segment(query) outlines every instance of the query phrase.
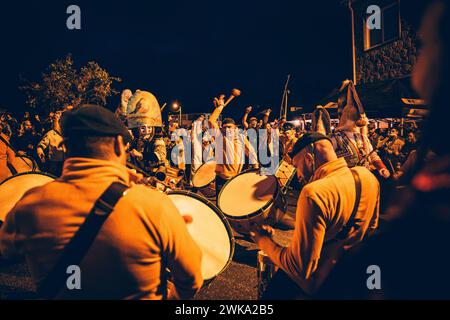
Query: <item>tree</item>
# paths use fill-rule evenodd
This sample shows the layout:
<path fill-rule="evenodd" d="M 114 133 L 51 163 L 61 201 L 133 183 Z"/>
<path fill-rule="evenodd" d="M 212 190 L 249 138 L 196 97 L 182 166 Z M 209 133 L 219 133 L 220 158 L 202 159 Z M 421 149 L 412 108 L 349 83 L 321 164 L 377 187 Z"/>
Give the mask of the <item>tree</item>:
<path fill-rule="evenodd" d="M 82 104 L 88 103 L 106 105 L 107 98 L 118 93 L 112 86 L 114 82 L 121 82 L 120 78 L 110 76 L 108 72 L 93 61 L 89 62 L 78 70 L 75 66 L 71 55 L 69 53 L 65 58 L 56 60 L 54 63 L 50 64 L 46 73 L 43 73 L 39 82 L 30 82 L 25 80 L 26 84 L 20 87 L 26 94 L 26 101 L 27 105 L 40 111 L 46 113 L 60 109 L 68 105 L 76 106 Z"/>

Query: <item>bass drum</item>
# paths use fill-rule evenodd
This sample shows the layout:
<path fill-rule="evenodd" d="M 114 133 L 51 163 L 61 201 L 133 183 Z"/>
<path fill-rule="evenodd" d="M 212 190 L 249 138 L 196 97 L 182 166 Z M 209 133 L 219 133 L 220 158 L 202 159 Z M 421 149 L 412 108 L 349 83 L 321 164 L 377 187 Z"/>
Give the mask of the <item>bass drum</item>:
<path fill-rule="evenodd" d="M 206 283 L 211 281 L 225 270 L 230 263 L 234 253 L 235 246 L 233 233 L 226 219 L 217 208 L 210 202 L 204 198 L 194 193 L 187 191 L 169 191 L 168 195 L 183 216 L 187 215 L 192 217 L 192 222 L 187 224 L 187 228 L 190 234 L 202 251 L 202 276 Z"/>
<path fill-rule="evenodd" d="M 10 164 L 10 168 L 9 168 L 12 174 L 25 173 L 23 172 L 39 171 L 39 169 L 37 163 L 31 157 L 27 156 L 20 156 L 16 155 L 14 160 L 12 160 Z"/>
<path fill-rule="evenodd" d="M 0 183 L 0 223 L 5 221 L 6 216 L 9 212 L 16 204 L 28 190 L 36 187 L 41 186 L 54 180 L 56 178 L 50 174 L 39 172 L 27 172 L 25 173 L 20 173 L 16 175 L 9 177 Z"/>

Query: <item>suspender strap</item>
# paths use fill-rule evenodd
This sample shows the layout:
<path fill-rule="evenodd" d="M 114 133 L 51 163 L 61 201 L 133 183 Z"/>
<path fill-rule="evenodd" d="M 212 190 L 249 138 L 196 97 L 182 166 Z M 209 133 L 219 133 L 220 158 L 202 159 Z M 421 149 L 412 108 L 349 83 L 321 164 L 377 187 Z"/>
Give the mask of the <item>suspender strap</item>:
<path fill-rule="evenodd" d="M 124 194 L 128 187 L 120 182 L 113 182 L 100 197 L 95 204 L 85 221 L 66 246 L 59 260 L 38 288 L 38 296 L 42 298 L 51 299 L 55 297 L 62 289 L 65 285 L 67 278 L 67 267 L 73 265 L 79 266 L 95 239 L 103 224 L 109 216 L 117 203 Z"/>
<path fill-rule="evenodd" d="M 361 197 L 361 181 L 359 175 L 356 170 L 350 169 L 352 173 L 355 183 L 356 193 L 354 206 L 350 217 L 346 224 L 345 224 L 335 237 L 335 238 L 328 241 L 324 243 L 324 247 L 325 246 L 338 241 L 343 240 L 347 238 L 352 228 L 358 229 L 361 227 L 358 223 L 363 221 L 360 219 L 356 219 L 356 215 L 358 211 L 359 206 Z"/>
<path fill-rule="evenodd" d="M 341 240 L 346 239 L 352 228 L 354 228 L 359 229 L 360 227 L 358 223 L 362 221 L 359 219 L 355 219 L 358 209 L 360 203 L 361 193 L 361 181 L 358 173 L 354 170 L 350 169 L 353 175 L 355 181 L 356 193 L 355 202 L 352 213 L 347 223 L 346 224 L 336 236 L 337 239 Z"/>

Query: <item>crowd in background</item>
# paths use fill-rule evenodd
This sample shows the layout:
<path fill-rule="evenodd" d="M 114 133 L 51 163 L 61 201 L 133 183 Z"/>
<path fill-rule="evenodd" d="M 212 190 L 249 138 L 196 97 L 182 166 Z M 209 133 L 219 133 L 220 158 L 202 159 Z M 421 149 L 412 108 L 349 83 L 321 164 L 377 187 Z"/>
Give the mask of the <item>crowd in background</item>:
<path fill-rule="evenodd" d="M 27 156 L 34 160 L 42 170 L 58 176 L 61 172 L 64 156 L 59 121 L 62 111 L 50 112 L 46 117 L 42 117 L 38 114 L 27 111 L 21 117 L 15 117 L 9 112 L 5 112 L 0 115 L 0 123 L 1 133 L 6 137 L 18 156 Z M 131 145 L 130 161 L 144 171 L 155 170 L 162 165 L 168 163 L 184 171 L 186 166 L 180 163 L 190 163 L 185 159 L 176 164 L 170 157 L 172 148 L 185 149 L 171 137 L 177 129 L 185 130 L 187 135 L 190 135 L 194 123 L 184 126 L 179 124 L 178 117 L 169 115 L 168 121 L 163 127 L 153 130 L 142 128 L 132 132 L 135 138 Z M 369 138 L 372 145 L 395 178 L 402 174 L 406 169 L 402 167 L 407 161 L 409 156 L 415 154 L 420 136 L 420 122 L 412 121 L 404 123 L 400 121 L 390 123 L 389 128 L 377 128 L 375 120 L 369 124 Z M 246 110 L 239 126 L 243 129 L 252 128 L 256 129 L 263 128 L 278 130 L 280 141 L 280 155 L 284 155 L 299 137 L 311 129 L 310 123 L 303 123 L 300 127 L 284 119 L 269 121 L 270 109 L 265 111 L 261 120 L 255 117 L 246 118 L 251 111 L 251 106 Z M 212 142 L 205 135 L 202 142 L 204 149 Z M 147 153 L 154 158 L 144 163 L 143 158 L 143 153 Z M 204 123 L 205 115 L 200 115 L 199 119 Z M 152 141 L 151 145 L 144 144 L 145 140 Z M 205 125 L 201 128 L 204 132 L 209 128 Z M 154 153 L 155 147 L 159 152 Z"/>

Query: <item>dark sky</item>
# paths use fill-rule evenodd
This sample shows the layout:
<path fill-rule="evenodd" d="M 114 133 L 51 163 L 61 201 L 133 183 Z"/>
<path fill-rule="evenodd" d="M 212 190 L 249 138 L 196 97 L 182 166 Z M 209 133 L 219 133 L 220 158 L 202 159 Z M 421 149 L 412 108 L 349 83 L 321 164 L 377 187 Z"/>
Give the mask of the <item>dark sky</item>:
<path fill-rule="evenodd" d="M 111 2 L 23 1 L 3 1 L 0 6 L 0 30 L 2 43 L 1 58 L 1 97 L 0 106 L 19 111 L 24 106 L 25 96 L 18 90 L 20 74 L 29 80 L 37 80 L 48 64 L 70 52 L 78 65 L 94 59 L 113 75 L 123 78 L 123 82 L 117 85 L 117 89 L 126 88 L 148 90 L 156 95 L 160 103 L 176 98 L 180 100 L 186 112 L 210 111 L 212 97 L 222 92 L 228 94 L 233 87 L 241 89 L 242 94 L 227 112 L 239 109 L 239 116 L 247 105 L 270 107 L 278 114 L 283 87 L 287 74 L 292 74 L 290 105 L 309 106 L 328 93 L 344 79 L 351 77 L 351 36 L 349 11 L 339 0 L 291 1 L 210 0 L 205 2 L 160 0 Z M 81 6 L 82 31 L 69 31 L 66 27 L 66 9 L 71 3 Z M 119 97 L 112 97 L 108 103 L 116 104 Z"/>

